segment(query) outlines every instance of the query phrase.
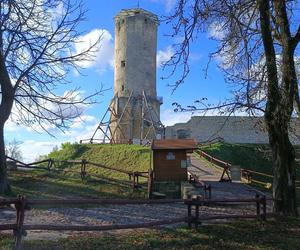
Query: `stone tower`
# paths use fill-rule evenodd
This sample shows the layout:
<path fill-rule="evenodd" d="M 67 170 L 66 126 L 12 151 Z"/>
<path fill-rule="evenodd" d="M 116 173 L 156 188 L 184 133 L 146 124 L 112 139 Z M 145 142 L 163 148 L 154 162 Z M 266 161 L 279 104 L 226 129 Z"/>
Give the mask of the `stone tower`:
<path fill-rule="evenodd" d="M 136 142 L 139 140 L 159 138 L 163 133 L 163 127 L 160 121 L 160 106 L 162 103 L 162 98 L 158 98 L 156 94 L 156 62 L 157 40 L 157 28 L 159 24 L 157 16 L 147 11 L 140 8 L 123 10 L 115 16 L 115 54 L 114 97 L 110 106 L 111 112 L 110 124 L 109 126 L 112 143 L 119 143 Z"/>

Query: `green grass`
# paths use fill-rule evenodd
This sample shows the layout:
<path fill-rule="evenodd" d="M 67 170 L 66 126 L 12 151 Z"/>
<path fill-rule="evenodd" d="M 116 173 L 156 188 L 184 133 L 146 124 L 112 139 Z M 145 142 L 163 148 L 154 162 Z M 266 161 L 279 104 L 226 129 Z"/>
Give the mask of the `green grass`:
<path fill-rule="evenodd" d="M 248 144 L 236 144 L 220 143 L 216 143 L 209 146 L 205 146 L 201 147 L 201 150 L 217 158 L 230 163 L 233 165 L 238 165 L 245 169 L 256 171 L 272 175 L 272 161 L 270 148 L 266 145 Z M 297 176 L 300 176 L 300 165 L 298 162 L 297 167 Z M 295 149 L 300 150 L 300 148 L 298 147 Z"/>
<path fill-rule="evenodd" d="M 100 145 L 94 144 L 75 144 L 65 143 L 60 150 L 56 150 L 52 152 L 44 158 L 51 158 L 59 161 L 63 161 L 71 159 L 76 160 L 86 159 L 91 162 L 100 163 L 104 165 L 109 167 L 113 167 L 124 170 L 129 171 L 148 171 L 150 167 L 150 148 L 137 145 L 114 145 L 106 144 Z M 88 165 L 87 169 L 88 173 L 100 174 L 109 178 L 128 179 L 128 176 L 121 173 L 115 171 L 111 171 L 95 167 Z M 64 163 L 57 167 L 64 168 L 70 168 L 74 169 L 76 166 Z M 77 169 L 80 167 L 77 165 Z"/>
<path fill-rule="evenodd" d="M 288 219 L 282 220 L 280 219 L 276 221 L 274 220 L 267 221 L 264 225 L 256 221 L 240 221 L 224 224 L 205 225 L 196 230 L 191 230 L 186 228 L 170 229 L 134 230 L 120 234 L 97 235 L 92 233 L 88 234 L 70 236 L 69 238 L 56 241 L 25 241 L 24 249 L 54 250 L 83 249 L 89 250 L 94 249 L 128 249 L 132 250 L 143 249 L 243 249 L 247 250 L 276 249 L 299 249 L 300 239 L 300 219 Z M 3 250 L 11 249 L 12 243 L 12 239 L 8 236 L 0 235 L 0 242 Z"/>
<path fill-rule="evenodd" d="M 134 191 L 128 186 L 115 185 L 107 183 L 96 178 L 88 178 L 82 181 L 79 174 L 69 174 L 40 171 L 18 171 L 10 172 L 9 180 L 12 190 L 9 196 L 14 197 L 18 194 L 26 195 L 27 198 L 36 198 L 40 199 L 53 198 L 101 198 L 105 197 L 112 198 L 140 198 L 146 195 L 145 191 Z"/>
<path fill-rule="evenodd" d="M 107 178 L 116 180 L 120 182 L 128 181 L 128 175 L 114 171 L 98 168 L 87 164 L 87 175 L 86 179 L 82 181 L 80 177 L 80 164 L 68 164 L 64 163 L 56 166 L 66 172 L 59 172 L 42 170 L 26 171 L 21 170 L 9 172 L 9 179 L 12 189 L 10 196 L 14 196 L 18 194 L 23 194 L 30 198 L 54 198 L 77 197 L 94 198 L 109 197 L 113 198 L 138 197 L 145 197 L 145 191 L 137 191 L 133 192 L 130 186 L 116 185 L 105 182 Z M 53 151 L 43 158 L 52 158 L 59 161 L 73 159 L 71 160 L 85 159 L 92 162 L 100 163 L 104 165 L 128 171 L 148 171 L 150 164 L 150 149 L 146 147 L 131 145 L 97 145 L 75 144 L 66 143 L 62 145 L 62 149 Z M 98 177 L 92 176 L 89 174 L 97 174 Z"/>

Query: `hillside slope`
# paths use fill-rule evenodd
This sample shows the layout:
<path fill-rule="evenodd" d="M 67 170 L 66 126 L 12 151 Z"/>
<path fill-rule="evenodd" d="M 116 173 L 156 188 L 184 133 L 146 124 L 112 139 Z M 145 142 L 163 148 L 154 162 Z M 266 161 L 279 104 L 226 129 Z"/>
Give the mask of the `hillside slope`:
<path fill-rule="evenodd" d="M 14 197 L 18 194 L 26 195 L 29 198 L 64 198 L 68 197 L 97 198 L 105 197 L 114 198 L 140 198 L 146 195 L 145 191 L 139 190 L 133 191 L 127 174 L 87 165 L 86 171 L 87 173 L 86 177 L 83 181 L 80 176 L 80 164 L 72 164 L 62 162 L 58 164 L 56 163 L 56 167 L 64 171 L 59 171 L 35 170 L 31 171 L 19 169 L 18 171 L 9 171 L 9 178 L 12 189 L 10 196 Z M 85 159 L 92 162 L 99 163 L 103 165 L 129 171 L 148 171 L 150 164 L 150 148 L 133 145 L 99 145 L 77 144 L 63 143 L 60 149 L 56 149 L 48 155 L 42 158 L 51 158 L 60 161 Z M 141 178 L 141 183 L 148 180 Z"/>
<path fill-rule="evenodd" d="M 113 167 L 124 170 L 129 171 L 148 171 L 150 166 L 150 153 L 151 151 L 149 147 L 147 147 L 136 145 L 125 145 L 121 144 L 117 145 L 103 144 L 75 144 L 65 143 L 61 145 L 61 149 L 55 150 L 48 155 L 47 158 L 51 158 L 59 161 L 72 160 L 79 160 L 84 159 L 88 161 L 102 164 L 109 167 Z M 88 173 L 91 172 L 108 176 L 109 177 L 125 179 L 122 177 L 128 178 L 128 176 L 124 176 L 124 174 L 99 168 L 88 166 Z M 64 168 L 74 168 L 74 165 L 63 163 L 58 166 Z"/>

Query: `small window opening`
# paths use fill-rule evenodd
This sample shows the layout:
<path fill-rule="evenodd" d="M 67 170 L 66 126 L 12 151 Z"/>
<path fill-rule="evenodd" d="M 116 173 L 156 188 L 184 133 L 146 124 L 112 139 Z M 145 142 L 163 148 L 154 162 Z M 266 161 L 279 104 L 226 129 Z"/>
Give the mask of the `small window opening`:
<path fill-rule="evenodd" d="M 145 23 L 147 23 L 149 21 L 146 19 L 144 19 Z"/>
<path fill-rule="evenodd" d="M 122 91 L 124 91 L 124 85 L 122 85 L 121 88 Z"/>
<path fill-rule="evenodd" d="M 123 61 L 122 59 L 121 63 L 121 67 L 125 67 L 126 64 L 124 59 Z"/>

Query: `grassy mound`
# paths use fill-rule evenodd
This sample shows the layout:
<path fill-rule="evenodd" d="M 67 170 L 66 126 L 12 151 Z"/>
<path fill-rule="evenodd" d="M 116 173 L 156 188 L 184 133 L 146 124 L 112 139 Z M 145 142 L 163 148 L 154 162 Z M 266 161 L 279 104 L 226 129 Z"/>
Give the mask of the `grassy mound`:
<path fill-rule="evenodd" d="M 58 172 L 56 171 L 36 170 L 30 171 L 26 170 L 10 171 L 9 176 L 10 183 L 13 191 L 10 195 L 23 194 L 30 198 L 62 198 L 71 197 L 94 198 L 108 197 L 113 198 L 122 198 L 135 197 L 140 198 L 145 196 L 145 191 L 137 191 L 133 192 L 128 181 L 128 175 L 123 173 L 118 172 L 96 167 L 88 164 L 86 169 L 87 175 L 85 179 L 81 181 L 80 172 L 81 164 L 62 163 L 57 164 L 57 168 L 63 170 Z M 79 144 L 63 143 L 60 149 L 55 149 L 48 155 L 42 158 L 51 158 L 57 161 L 76 160 L 86 159 L 91 162 L 99 163 L 106 166 L 129 171 L 148 171 L 150 164 L 150 148 L 134 145 L 97 145 Z M 141 179 L 141 181 L 146 181 L 146 179 Z"/>
<path fill-rule="evenodd" d="M 57 161 L 75 160 L 79 160 L 84 159 L 88 161 L 101 164 L 110 167 L 132 172 L 133 171 L 147 171 L 150 167 L 150 148 L 137 145 L 129 145 L 117 144 L 113 145 L 107 144 L 77 144 L 65 143 L 61 145 L 61 149 L 55 150 L 49 154 L 46 158 L 51 158 Z M 104 169 L 88 165 L 87 168 L 87 172 L 93 174 L 100 174 L 110 178 L 127 179 L 129 177 L 121 173 Z M 74 165 L 66 163 L 62 163 L 57 166 L 61 168 L 65 168 L 79 169 L 79 165 Z"/>

